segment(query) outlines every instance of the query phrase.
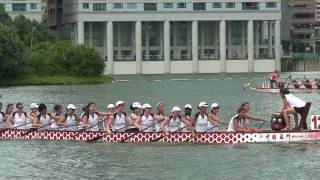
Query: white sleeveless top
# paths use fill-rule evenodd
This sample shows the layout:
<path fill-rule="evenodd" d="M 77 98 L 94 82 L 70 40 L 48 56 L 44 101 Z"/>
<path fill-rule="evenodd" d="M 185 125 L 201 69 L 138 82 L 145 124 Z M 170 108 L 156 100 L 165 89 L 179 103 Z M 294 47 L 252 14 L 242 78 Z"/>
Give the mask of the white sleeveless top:
<path fill-rule="evenodd" d="M 229 123 L 229 125 L 227 131 L 228 132 L 236 132 L 236 131 L 233 125 L 233 122 L 236 117 L 238 117 L 238 115 L 236 115 L 232 117 Z M 238 122 L 238 126 L 239 128 L 243 128 L 243 123 L 247 123 L 250 121 L 247 119 L 243 120 L 242 120 Z"/>
<path fill-rule="evenodd" d="M 46 116 L 41 115 L 37 116 L 39 117 L 38 121 L 39 119 L 39 124 L 41 124 L 41 126 L 48 125 L 39 129 L 40 130 L 49 130 L 51 129 L 51 125 L 49 124 L 52 120 L 51 121 L 51 116 L 48 114 L 44 115 Z"/>
<path fill-rule="evenodd" d="M 27 117 L 27 119 L 26 123 L 31 123 L 26 126 L 28 129 L 32 128 L 32 120 L 31 119 Z M 33 112 L 28 112 L 28 116 L 31 116 L 31 113 Z M 36 114 L 35 113 L 35 115 L 36 115 Z"/>
<path fill-rule="evenodd" d="M 58 130 L 59 129 L 59 125 L 58 127 L 56 120 L 53 118 L 52 117 L 51 129 Z M 54 116 L 60 116 L 62 115 L 54 114 Z"/>
<path fill-rule="evenodd" d="M 6 128 L 7 128 L 7 125 L 5 121 L 4 123 L 4 117 L 5 119 L 4 114 L 3 115 L 1 111 L 0 113 L 0 128 L 3 128 L 1 129 Z"/>
<path fill-rule="evenodd" d="M 125 121 L 126 117 L 125 114 L 122 113 L 120 116 L 117 114 L 114 115 L 115 117 L 112 124 L 112 130 L 115 131 L 119 132 L 123 132 L 127 129 L 123 128 L 126 126 L 126 119 Z"/>
<path fill-rule="evenodd" d="M 16 113 L 14 113 L 13 122 L 13 126 L 14 128 L 17 127 L 16 129 L 27 129 L 27 125 L 22 126 L 20 125 L 26 124 L 27 120 L 27 118 L 25 114 L 26 113 L 22 113 L 20 117 L 19 115 L 16 111 Z M 19 125 L 20 127 L 18 127 Z"/>
<path fill-rule="evenodd" d="M 154 124 L 154 119 L 152 115 L 150 113 L 147 118 L 145 115 L 142 115 L 141 120 L 141 128 L 144 129 L 144 132 L 152 132 L 154 130 L 154 126 L 150 126 L 153 124 Z M 145 128 L 149 127 L 150 128 L 146 129 Z"/>
<path fill-rule="evenodd" d="M 156 124 L 155 125 L 155 131 L 158 132 L 159 132 L 161 128 L 161 123 L 164 121 L 160 122 Z M 159 115 L 161 118 L 162 119 L 166 116 L 163 114 L 156 114 Z"/>
<path fill-rule="evenodd" d="M 200 113 L 197 118 L 196 121 L 195 127 L 197 132 L 203 132 L 207 130 L 208 128 L 208 115 L 206 114 L 204 114 L 203 118 Z"/>
<path fill-rule="evenodd" d="M 207 124 L 208 131 L 206 132 L 217 132 L 218 130 L 218 129 L 217 125 L 213 124 L 211 124 L 213 123 L 208 120 L 208 126 Z"/>
<path fill-rule="evenodd" d="M 70 116 L 69 114 L 65 115 L 66 116 L 64 124 L 65 122 L 65 126 L 67 126 L 68 127 L 64 128 L 64 130 L 71 131 L 77 131 L 78 129 L 77 125 L 78 125 L 77 121 L 76 120 L 76 116 L 74 115 Z"/>
<path fill-rule="evenodd" d="M 98 125 L 99 120 L 99 116 L 95 113 L 94 112 L 93 117 L 90 113 L 88 116 L 88 128 L 91 128 L 89 129 L 87 130 L 89 131 L 99 131 L 99 123 Z"/>
<path fill-rule="evenodd" d="M 171 116 L 170 119 L 167 125 L 167 129 L 171 132 L 173 132 L 179 130 L 181 126 L 181 122 L 180 117 L 178 117 L 174 120 Z"/>
<path fill-rule="evenodd" d="M 181 121 L 181 128 L 186 127 L 184 126 L 188 126 L 188 125 Z M 189 131 L 188 128 L 185 128 L 180 131 L 184 132 L 188 132 Z M 193 118 L 189 116 L 190 115 L 184 115 L 190 120 Z M 191 124 L 191 121 L 190 122 Z"/>

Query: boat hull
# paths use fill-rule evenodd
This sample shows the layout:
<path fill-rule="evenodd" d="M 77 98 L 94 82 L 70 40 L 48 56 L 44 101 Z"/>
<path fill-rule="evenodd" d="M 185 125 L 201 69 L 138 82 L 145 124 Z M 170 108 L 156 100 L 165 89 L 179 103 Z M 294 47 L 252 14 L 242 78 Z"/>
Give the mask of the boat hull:
<path fill-rule="evenodd" d="M 262 143 L 285 142 L 313 141 L 317 141 L 320 140 L 320 131 L 302 131 L 280 132 L 247 133 L 226 133 L 222 132 L 216 133 L 197 133 L 196 137 L 192 139 L 191 133 L 174 133 L 164 137 L 163 138 L 164 134 L 159 132 L 142 133 L 138 133 L 134 135 L 134 133 L 116 133 L 109 135 L 105 132 L 83 132 L 61 131 L 35 131 L 30 133 L 23 137 L 21 137 L 22 134 L 28 132 L 28 130 L 15 130 L 11 129 L 0 133 L 0 139 L 5 140 L 21 139 L 24 140 L 48 140 L 57 141 L 61 140 L 72 141 L 87 141 L 96 137 L 103 137 L 99 139 L 99 141 L 108 142 L 120 142 L 125 139 L 132 135 L 126 142 L 143 143 L 151 142 L 156 139 L 162 137 L 158 142 L 167 143 L 181 143 L 190 142 L 212 144 L 228 144 L 251 143 Z"/>
<path fill-rule="evenodd" d="M 300 89 L 296 89 L 292 88 L 288 90 L 293 93 L 319 93 L 320 91 L 320 89 L 304 89 L 306 88 Z M 260 88 L 256 88 L 257 93 L 258 92 L 267 93 L 279 93 L 280 91 L 280 89 L 269 88 L 265 88 L 259 87 Z"/>

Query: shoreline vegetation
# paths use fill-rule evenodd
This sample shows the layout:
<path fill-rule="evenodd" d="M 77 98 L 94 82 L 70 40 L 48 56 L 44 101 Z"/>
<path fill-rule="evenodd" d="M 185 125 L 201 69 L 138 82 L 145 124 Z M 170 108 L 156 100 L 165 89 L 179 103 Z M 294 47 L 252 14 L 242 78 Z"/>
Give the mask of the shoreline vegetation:
<path fill-rule="evenodd" d="M 108 75 L 103 75 L 91 77 L 77 76 L 56 75 L 54 76 L 30 76 L 26 75 L 26 76 L 2 79 L 0 81 L 0 87 L 21 86 L 31 86 L 52 85 L 75 85 L 96 84 L 105 84 L 112 83 L 112 77 Z"/>
<path fill-rule="evenodd" d="M 0 87 L 11 86 L 42 85 L 64 85 L 87 84 L 103 84 L 112 82 L 112 77 L 103 74 L 106 65 L 98 50 L 92 47 L 84 45 L 78 45 L 71 42 L 70 38 L 60 38 L 57 33 L 52 31 L 43 23 L 28 19 L 21 15 L 13 19 L 5 12 L 3 7 L 0 6 Z"/>

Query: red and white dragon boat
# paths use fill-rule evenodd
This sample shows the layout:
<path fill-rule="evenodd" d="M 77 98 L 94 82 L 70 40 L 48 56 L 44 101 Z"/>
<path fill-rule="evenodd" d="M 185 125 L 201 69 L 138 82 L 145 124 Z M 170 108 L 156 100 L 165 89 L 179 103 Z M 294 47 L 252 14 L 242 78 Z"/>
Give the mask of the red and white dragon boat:
<path fill-rule="evenodd" d="M 254 90 L 258 92 L 265 93 L 279 93 L 280 91 L 280 89 L 278 88 L 271 88 L 271 86 L 269 82 L 263 82 L 261 87 L 253 87 L 249 86 L 252 85 L 249 83 L 245 85 L 245 88 L 250 88 L 248 89 Z M 320 93 L 320 89 L 318 88 L 306 89 L 308 88 L 288 88 L 288 90 L 292 93 Z"/>
<path fill-rule="evenodd" d="M 69 141 L 89 141 L 100 136 L 99 141 L 108 142 L 123 142 L 145 143 L 152 142 L 156 139 L 160 139 L 156 142 L 167 143 L 182 143 L 187 142 L 213 144 L 228 144 L 251 143 L 266 143 L 289 142 L 314 141 L 320 141 L 320 115 L 316 115 L 311 117 L 311 130 L 287 131 L 270 131 L 258 133 L 229 133 L 225 132 L 211 133 L 197 133 L 196 137 L 192 137 L 191 133 L 173 133 L 166 136 L 160 132 L 150 132 L 128 133 L 115 133 L 110 135 L 105 132 L 93 132 L 85 131 L 81 132 L 77 131 L 53 131 L 39 130 L 28 133 L 29 130 L 5 129 L 0 131 L 0 139 L 5 140 L 45 140 L 60 141 L 64 140 Z M 28 135 L 21 136 L 26 133 Z"/>

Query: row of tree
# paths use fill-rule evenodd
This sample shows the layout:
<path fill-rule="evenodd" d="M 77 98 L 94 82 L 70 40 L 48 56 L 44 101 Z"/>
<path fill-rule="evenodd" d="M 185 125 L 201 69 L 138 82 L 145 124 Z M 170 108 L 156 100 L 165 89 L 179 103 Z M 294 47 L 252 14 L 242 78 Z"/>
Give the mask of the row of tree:
<path fill-rule="evenodd" d="M 92 76 L 97 76 L 102 74 L 105 67 L 104 61 L 97 50 L 93 48 L 81 45 L 74 45 L 69 42 L 60 40 L 53 32 L 49 30 L 47 26 L 41 23 L 27 19 L 23 16 L 19 16 L 12 20 L 8 14 L 0 6 L 0 78 L 4 78 L 27 75 L 45 75 L 49 76 L 56 75 Z"/>

